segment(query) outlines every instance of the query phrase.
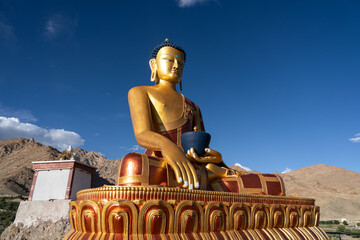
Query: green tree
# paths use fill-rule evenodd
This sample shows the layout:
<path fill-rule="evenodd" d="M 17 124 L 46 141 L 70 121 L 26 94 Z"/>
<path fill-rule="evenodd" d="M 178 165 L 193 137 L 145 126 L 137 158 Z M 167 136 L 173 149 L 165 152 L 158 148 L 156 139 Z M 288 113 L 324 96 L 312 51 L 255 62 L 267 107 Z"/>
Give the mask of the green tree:
<path fill-rule="evenodd" d="M 11 200 L 16 199 L 19 197 L 1 197 L 0 198 L 0 236 L 1 234 L 7 226 L 8 226 L 14 221 L 16 214 L 17 209 L 19 205 L 19 202 L 14 202 Z M 20 196 L 19 199 L 23 199 L 22 197 L 20 198 Z"/>
<path fill-rule="evenodd" d="M 347 221 L 345 219 L 343 222 L 343 225 L 348 225 Z"/>
<path fill-rule="evenodd" d="M 344 225 L 340 225 L 338 226 L 336 231 L 339 232 L 345 232 L 345 228 L 346 229 Z"/>
<path fill-rule="evenodd" d="M 352 230 L 352 233 L 358 234 L 356 235 L 352 235 L 353 238 L 360 238 L 360 230 L 356 229 Z"/>

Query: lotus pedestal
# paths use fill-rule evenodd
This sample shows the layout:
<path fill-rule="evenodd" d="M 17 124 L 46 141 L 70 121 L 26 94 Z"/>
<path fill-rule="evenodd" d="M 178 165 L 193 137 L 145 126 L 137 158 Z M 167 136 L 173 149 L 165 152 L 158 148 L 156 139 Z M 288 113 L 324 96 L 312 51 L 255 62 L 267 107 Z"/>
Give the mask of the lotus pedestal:
<path fill-rule="evenodd" d="M 106 186 L 98 188 L 83 190 L 77 193 L 77 201 L 70 202 L 70 220 L 72 229 L 63 239 L 182 239 L 270 239 L 329 239 L 325 233 L 318 227 L 319 217 L 319 207 L 315 206 L 314 199 L 277 196 L 253 195 L 244 194 L 159 187 L 135 187 Z"/>

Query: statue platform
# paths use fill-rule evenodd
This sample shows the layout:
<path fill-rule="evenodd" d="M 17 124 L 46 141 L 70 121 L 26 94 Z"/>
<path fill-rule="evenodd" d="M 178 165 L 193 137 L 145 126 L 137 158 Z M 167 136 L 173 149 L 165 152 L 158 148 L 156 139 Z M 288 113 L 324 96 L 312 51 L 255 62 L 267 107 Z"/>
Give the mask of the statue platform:
<path fill-rule="evenodd" d="M 173 188 L 157 186 L 141 187 L 104 186 L 104 187 L 83 190 L 77 193 L 77 201 L 71 202 L 69 214 L 72 230 L 63 238 L 69 240 L 84 239 L 215 239 L 330 239 L 318 226 L 320 214 L 319 207 L 314 205 L 314 199 L 292 197 L 246 194 Z"/>

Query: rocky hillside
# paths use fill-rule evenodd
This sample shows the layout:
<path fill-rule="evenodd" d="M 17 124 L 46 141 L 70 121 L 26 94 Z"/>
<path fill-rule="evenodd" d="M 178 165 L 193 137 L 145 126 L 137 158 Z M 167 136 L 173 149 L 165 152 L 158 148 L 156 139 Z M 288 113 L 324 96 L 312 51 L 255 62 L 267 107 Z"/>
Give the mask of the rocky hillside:
<path fill-rule="evenodd" d="M 13 224 L 8 227 L 1 235 L 0 239 L 3 240 L 50 240 L 48 239 L 55 240 L 59 240 L 63 238 L 71 229 L 69 219 L 63 219 L 63 218 L 56 222 L 39 220 L 38 224 L 34 226 L 25 226 L 21 223 L 17 225 Z"/>
<path fill-rule="evenodd" d="M 30 190 L 33 176 L 32 161 L 43 161 L 55 159 L 59 152 L 55 149 L 49 146 L 45 146 L 32 140 L 20 138 L 21 139 L 9 139 L 0 141 L 0 162 L 1 166 L 0 171 L 0 195 L 28 195 Z"/>
<path fill-rule="evenodd" d="M 281 174 L 284 180 L 287 196 L 292 196 L 314 198 L 316 205 L 320 206 L 321 216 L 321 220 L 345 219 L 356 222 L 360 221 L 360 173 L 333 166 L 329 166 L 322 164 L 318 164 L 295 170 L 285 174 Z M 234 165 L 230 168 L 233 168 L 242 171 L 246 171 L 246 170 Z"/>
<path fill-rule="evenodd" d="M 56 149 L 50 146 L 45 146 L 31 139 L 17 138 L 19 139 L 14 139 L 0 140 L 0 162 L 1 166 L 0 171 L 0 195 L 22 195 L 26 196 L 29 194 L 33 176 L 32 163 L 34 161 L 44 161 L 55 160 L 60 152 Z M 95 152 L 88 152 L 79 148 L 73 150 L 78 156 L 80 161 L 98 168 L 97 172 L 94 178 L 94 186 L 101 186 L 105 184 L 114 184 L 118 164 L 121 159 L 108 159 Z"/>
<path fill-rule="evenodd" d="M 117 171 L 120 161 L 120 159 L 108 159 L 96 152 L 92 151 L 88 152 L 82 149 L 78 148 L 77 148 L 73 150 L 75 154 L 79 157 L 80 161 L 89 165 L 93 166 L 97 168 L 97 175 L 95 178 L 95 185 L 98 186 L 102 186 L 105 184 L 111 184 L 111 185 L 115 184 Z"/>
<path fill-rule="evenodd" d="M 336 219 L 345 218 L 349 220 L 360 220 L 360 173 L 337 167 L 322 164 L 318 165 L 314 165 L 299 169 L 282 175 L 284 180 L 287 191 L 287 195 L 316 198 L 316 205 L 320 206 L 322 219 Z"/>

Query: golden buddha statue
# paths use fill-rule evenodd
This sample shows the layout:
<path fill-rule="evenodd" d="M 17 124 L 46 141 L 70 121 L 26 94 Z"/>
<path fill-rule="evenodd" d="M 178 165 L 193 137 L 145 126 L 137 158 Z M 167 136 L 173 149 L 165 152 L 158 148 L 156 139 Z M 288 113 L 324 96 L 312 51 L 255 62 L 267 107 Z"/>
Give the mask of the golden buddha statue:
<path fill-rule="evenodd" d="M 315 204 L 314 199 L 283 196 L 285 191 L 281 177 L 275 174 L 250 173 L 232 170 L 223 163 L 221 154 L 214 150 L 192 143 L 186 136 L 206 135 L 199 107 L 176 91 L 176 85 L 180 84 L 186 55 L 184 50 L 166 39 L 163 43 L 154 49 L 150 60 L 151 80 L 155 82 L 155 86 L 141 86 L 132 88 L 128 95 L 132 121 L 137 143 L 147 149 L 144 154 L 130 153 L 124 156 L 119 165 L 116 185 L 82 190 L 77 193 L 77 200 L 70 203 L 69 217 L 72 229 L 63 239 L 69 240 L 88 239 L 140 239 L 235 239 L 251 240 L 266 239 L 294 240 L 299 239 L 319 240 L 320 239 L 329 240 L 326 234 L 318 227 L 320 210 Z"/>
<path fill-rule="evenodd" d="M 193 148 L 185 153 L 181 143 L 181 134 L 190 131 L 205 131 L 203 121 L 199 107 L 194 103 L 175 90 L 178 83 L 182 89 L 182 76 L 186 55 L 183 49 L 166 39 L 163 43 L 154 49 L 149 63 L 151 70 L 151 81 L 155 82 L 155 86 L 140 86 L 132 88 L 129 92 L 128 99 L 135 136 L 138 144 L 146 149 L 145 154 L 135 153 L 129 153 L 121 161 L 118 172 L 116 186 L 146 186 L 150 185 L 196 189 L 256 194 L 285 195 L 284 185 L 280 176 L 273 174 L 257 174 L 233 170 L 227 167 L 223 161 L 220 153 L 207 147 L 205 156 L 199 156 Z"/>

